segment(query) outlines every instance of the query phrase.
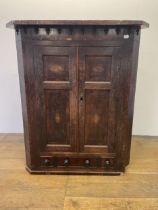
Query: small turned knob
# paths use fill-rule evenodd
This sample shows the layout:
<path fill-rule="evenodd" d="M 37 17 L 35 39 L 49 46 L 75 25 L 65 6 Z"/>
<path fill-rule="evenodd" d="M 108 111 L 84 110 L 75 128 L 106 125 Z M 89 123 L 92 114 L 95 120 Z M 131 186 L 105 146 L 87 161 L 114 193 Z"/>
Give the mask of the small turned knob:
<path fill-rule="evenodd" d="M 48 159 L 44 159 L 44 165 L 49 165 L 50 164 L 50 160 Z"/>
<path fill-rule="evenodd" d="M 87 158 L 85 161 L 85 166 L 89 166 L 90 164 L 90 162 Z"/>
<path fill-rule="evenodd" d="M 65 159 L 64 161 L 64 165 L 67 166 L 69 165 L 69 159 Z"/>
<path fill-rule="evenodd" d="M 109 167 L 110 166 L 110 162 L 111 161 L 107 160 L 105 162 L 105 167 Z"/>

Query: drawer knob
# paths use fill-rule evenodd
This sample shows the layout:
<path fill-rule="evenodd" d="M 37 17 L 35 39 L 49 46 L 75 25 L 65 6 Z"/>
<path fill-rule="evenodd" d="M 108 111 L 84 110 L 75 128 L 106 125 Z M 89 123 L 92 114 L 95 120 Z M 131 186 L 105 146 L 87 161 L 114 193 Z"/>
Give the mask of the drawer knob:
<path fill-rule="evenodd" d="M 105 162 L 105 167 L 109 167 L 110 166 L 110 162 L 111 161 L 107 160 Z"/>
<path fill-rule="evenodd" d="M 64 166 L 68 166 L 69 164 L 69 159 L 65 159 L 64 162 Z"/>
<path fill-rule="evenodd" d="M 85 162 L 85 166 L 90 166 L 90 160 L 86 159 Z"/>
<path fill-rule="evenodd" d="M 48 166 L 50 164 L 50 160 L 48 159 L 44 159 L 44 165 Z"/>

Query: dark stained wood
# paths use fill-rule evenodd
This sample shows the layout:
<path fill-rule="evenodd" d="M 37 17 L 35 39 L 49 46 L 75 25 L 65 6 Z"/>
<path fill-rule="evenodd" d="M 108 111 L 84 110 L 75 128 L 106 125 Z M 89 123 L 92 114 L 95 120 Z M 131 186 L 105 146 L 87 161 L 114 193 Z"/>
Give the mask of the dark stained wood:
<path fill-rule="evenodd" d="M 69 80 L 69 57 L 67 56 L 60 56 L 52 55 L 54 56 L 48 55 L 50 56 L 45 55 L 47 56 L 43 56 L 44 74 L 44 80 L 57 81 L 65 81 Z"/>
<path fill-rule="evenodd" d="M 45 101 L 46 123 L 47 143 L 50 144 L 70 144 L 69 139 L 70 141 L 70 107 L 69 94 L 69 90 L 61 90 L 57 89 L 59 90 L 46 90 L 44 94 L 45 94 Z"/>
<path fill-rule="evenodd" d="M 145 28 L 149 27 L 149 25 L 147 22 L 139 20 L 15 20 L 7 23 L 7 27 L 20 26 L 34 26 L 43 25 L 41 26 L 47 25 L 45 26 L 52 25 L 99 25 L 116 26 L 130 26 L 142 26 L 140 27 Z"/>
<path fill-rule="evenodd" d="M 85 146 L 92 145 L 95 147 L 95 146 L 102 145 L 107 145 L 107 141 L 108 123 L 109 103 L 109 91 L 97 90 L 92 89 L 94 90 L 88 89 L 90 90 L 86 90 L 85 95 L 85 114 L 84 112 L 85 118 L 85 122 L 84 131 L 85 129 L 84 144 Z"/>
<path fill-rule="evenodd" d="M 106 152 L 101 148 L 105 147 L 107 151 L 115 153 L 115 150 L 113 146 L 116 142 L 115 137 L 115 129 L 117 121 L 115 118 L 116 114 L 116 102 L 114 98 L 117 89 L 116 86 L 119 81 L 117 69 L 117 64 L 115 61 L 119 55 L 120 48 L 116 47 L 96 47 L 98 48 L 89 47 L 83 48 L 79 48 L 79 57 L 80 79 L 80 85 L 79 92 L 81 98 L 82 96 L 84 100 L 80 102 L 79 111 L 80 119 L 79 123 L 80 139 L 80 150 L 88 152 L 88 147 L 90 152 L 95 150 L 96 145 L 96 152 L 98 152 L 98 145 L 100 145 L 100 152 Z M 89 146 L 91 145 L 93 145 L 93 150 Z M 97 73 L 92 73 L 95 69 Z M 91 75 L 89 76 L 88 74 L 91 70 Z M 89 60 L 91 62 L 89 65 Z M 90 81 L 93 79 L 95 81 Z M 113 131 L 110 133 L 111 129 Z M 110 119 L 115 119 L 115 120 Z"/>
<path fill-rule="evenodd" d="M 134 102 L 140 33 L 140 28 L 149 26 L 146 22 L 142 21 L 57 21 L 44 21 L 13 21 L 7 24 L 8 27 L 14 26 L 16 30 L 16 38 L 18 57 L 20 83 L 24 126 L 26 157 L 26 168 L 30 173 L 37 174 L 41 173 L 64 174 L 107 174 L 117 175 L 124 171 L 129 162 Z"/>
<path fill-rule="evenodd" d="M 40 137 L 44 145 L 41 149 L 42 152 L 46 146 L 51 147 L 51 151 L 76 151 L 76 133 L 77 128 L 76 124 L 77 108 L 77 97 L 76 99 L 77 90 L 76 81 L 77 83 L 76 70 L 76 60 L 77 62 L 76 53 L 76 49 L 72 47 L 64 47 L 66 48 L 58 47 L 41 47 L 35 46 L 34 53 L 35 69 L 37 73 L 36 78 L 38 81 L 39 99 L 39 103 L 40 109 L 38 115 L 40 118 L 41 126 L 41 130 L 44 135 Z M 49 74 L 48 71 L 52 71 Z"/>
<path fill-rule="evenodd" d="M 70 89 L 71 85 L 72 84 L 68 81 L 43 81 L 43 88 L 46 89 Z"/>
<path fill-rule="evenodd" d="M 111 63 L 112 57 L 110 56 L 102 56 L 92 55 L 90 56 L 86 55 L 85 67 L 86 69 L 85 73 L 85 77 L 86 81 L 110 81 L 111 73 Z"/>
<path fill-rule="evenodd" d="M 84 88 L 87 89 L 107 89 L 107 90 L 111 89 L 111 82 L 90 82 L 86 81 L 84 85 Z"/>

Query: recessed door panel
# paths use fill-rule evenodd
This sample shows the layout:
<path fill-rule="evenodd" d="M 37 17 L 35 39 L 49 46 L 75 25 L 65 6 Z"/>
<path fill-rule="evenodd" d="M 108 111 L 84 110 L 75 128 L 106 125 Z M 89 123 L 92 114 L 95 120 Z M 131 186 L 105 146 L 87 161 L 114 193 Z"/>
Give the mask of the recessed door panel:
<path fill-rule="evenodd" d="M 68 81 L 69 79 L 69 56 L 49 55 L 45 55 L 44 57 L 43 55 L 44 71 L 44 80 L 55 81 Z"/>
<path fill-rule="evenodd" d="M 47 143 L 50 144 L 70 144 L 70 113 L 69 90 L 46 90 L 45 93 L 46 119 L 47 139 Z M 62 100 L 62 104 L 61 102 Z"/>
<path fill-rule="evenodd" d="M 86 90 L 85 93 L 85 145 L 107 145 L 107 138 L 106 138 L 108 134 L 108 122 L 109 102 L 109 93 L 108 91 L 100 90 Z M 104 113 L 103 111 L 104 109 Z"/>
<path fill-rule="evenodd" d="M 111 78 L 111 56 L 103 56 L 89 55 L 85 57 L 85 63 L 86 67 L 85 76 L 86 81 L 109 81 Z"/>

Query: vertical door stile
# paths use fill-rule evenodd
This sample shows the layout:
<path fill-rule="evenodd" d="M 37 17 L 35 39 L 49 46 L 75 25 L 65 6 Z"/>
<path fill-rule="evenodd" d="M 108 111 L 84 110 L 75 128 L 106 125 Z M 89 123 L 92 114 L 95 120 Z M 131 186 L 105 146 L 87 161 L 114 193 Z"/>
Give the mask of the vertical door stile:
<path fill-rule="evenodd" d="M 71 130 L 72 133 L 71 138 L 72 138 L 71 141 L 74 146 L 73 150 L 71 151 L 76 153 L 78 148 L 78 114 L 78 67 L 77 52 L 77 48 L 75 47 L 73 47 L 73 49 L 71 53 L 71 57 L 72 67 L 71 65 L 69 72 L 70 70 L 71 79 L 70 77 L 71 89 L 71 100 L 70 98 L 71 104 L 70 103 L 71 108 L 70 113 L 72 121 Z"/>
<path fill-rule="evenodd" d="M 78 55 L 79 71 L 79 75 L 78 79 L 79 83 L 79 92 L 78 96 L 79 112 L 79 137 L 78 135 L 79 141 L 79 151 L 82 152 L 84 148 L 83 149 L 84 141 L 84 136 L 85 130 L 84 126 L 85 110 L 85 97 L 84 82 L 85 60 L 84 54 L 82 52 L 80 47 L 78 50 Z"/>

